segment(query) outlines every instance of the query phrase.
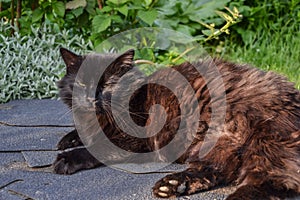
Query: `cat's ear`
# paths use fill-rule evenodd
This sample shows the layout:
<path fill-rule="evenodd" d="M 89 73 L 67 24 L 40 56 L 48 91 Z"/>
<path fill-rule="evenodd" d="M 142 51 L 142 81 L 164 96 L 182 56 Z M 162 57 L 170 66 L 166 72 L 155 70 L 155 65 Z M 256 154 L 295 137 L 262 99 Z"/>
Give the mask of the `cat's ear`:
<path fill-rule="evenodd" d="M 129 49 L 131 50 L 128 50 L 117 58 L 115 62 L 118 62 L 119 64 L 128 65 L 132 65 L 133 67 L 133 63 L 134 53 L 135 53 L 133 49 Z"/>
<path fill-rule="evenodd" d="M 134 64 L 133 66 L 134 50 L 132 49 L 129 50 L 119 56 L 112 62 L 108 68 L 109 71 L 108 72 L 109 74 L 113 74 L 118 76 L 120 77 L 133 68 Z"/>
<path fill-rule="evenodd" d="M 67 73 L 76 73 L 80 67 L 82 60 L 82 56 L 76 54 L 64 48 L 60 48 L 60 52 L 63 59 L 66 65 L 67 69 Z"/>

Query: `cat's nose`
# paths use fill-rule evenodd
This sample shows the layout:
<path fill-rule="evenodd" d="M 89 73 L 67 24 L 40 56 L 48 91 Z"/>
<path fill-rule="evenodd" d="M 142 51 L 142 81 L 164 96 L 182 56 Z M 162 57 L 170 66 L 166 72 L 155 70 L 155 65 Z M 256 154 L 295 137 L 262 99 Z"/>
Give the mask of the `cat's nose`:
<path fill-rule="evenodd" d="M 86 100 L 88 104 L 93 106 L 94 108 L 95 106 L 95 99 L 90 97 L 87 97 Z"/>

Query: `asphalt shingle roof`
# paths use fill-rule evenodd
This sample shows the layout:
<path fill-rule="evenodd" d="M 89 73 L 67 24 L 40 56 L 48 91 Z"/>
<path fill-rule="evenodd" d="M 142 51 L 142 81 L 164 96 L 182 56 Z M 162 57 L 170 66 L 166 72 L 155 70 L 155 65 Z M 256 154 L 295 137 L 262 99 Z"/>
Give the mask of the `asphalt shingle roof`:
<path fill-rule="evenodd" d="M 168 173 L 134 174 L 128 173 L 108 167 L 103 167 L 91 170 L 81 171 L 72 175 L 60 175 L 54 174 L 49 166 L 55 158 L 58 151 L 56 151 L 56 145 L 60 138 L 73 128 L 65 127 L 15 127 L 0 125 L 0 200 L 11 200 L 32 199 L 36 200 L 77 199 L 100 200 L 98 199 L 112 200 L 157 199 L 152 196 L 151 189 L 155 182 L 166 175 Z M 12 124 L 32 125 L 51 124 L 67 125 L 72 124 L 72 119 L 71 114 L 66 107 L 60 101 L 54 100 L 21 100 L 10 102 L 6 104 L 0 104 L 0 121 Z M 230 193 L 234 191 L 234 187 L 226 187 L 186 197 L 182 197 L 178 199 L 205 199 L 210 200 L 214 199 L 219 200 L 223 199 Z M 173 164 L 162 170 L 183 170 L 186 166 Z"/>

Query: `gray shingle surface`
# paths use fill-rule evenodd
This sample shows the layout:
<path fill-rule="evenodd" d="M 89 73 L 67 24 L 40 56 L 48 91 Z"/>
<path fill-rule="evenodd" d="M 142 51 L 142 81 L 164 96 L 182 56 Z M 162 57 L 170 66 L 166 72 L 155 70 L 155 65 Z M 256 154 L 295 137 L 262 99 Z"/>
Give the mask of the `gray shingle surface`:
<path fill-rule="evenodd" d="M 51 200 L 62 199 L 77 199 L 100 200 L 98 199 L 112 200 L 155 199 L 151 193 L 151 189 L 157 180 L 165 176 L 168 173 L 134 174 L 128 173 L 107 167 L 98 168 L 79 172 L 73 175 L 58 175 L 51 172 L 51 167 L 43 167 L 52 163 L 57 152 L 47 150 L 55 150 L 57 143 L 62 136 L 72 129 L 66 128 L 45 127 L 41 128 L 21 127 L 9 127 L 0 125 L 0 200 L 40 199 L 42 200 L 47 199 Z M 61 102 L 54 100 L 25 100 L 23 101 L 13 101 L 7 104 L 0 105 L 0 121 L 3 121 L 16 124 L 72 124 L 72 120 L 71 115 L 66 107 Z M 178 199 L 205 199 L 209 200 L 213 199 L 220 200 L 225 198 L 235 188 L 226 187 L 186 197 L 182 197 Z M 185 166 L 172 164 L 163 170 L 182 170 Z"/>

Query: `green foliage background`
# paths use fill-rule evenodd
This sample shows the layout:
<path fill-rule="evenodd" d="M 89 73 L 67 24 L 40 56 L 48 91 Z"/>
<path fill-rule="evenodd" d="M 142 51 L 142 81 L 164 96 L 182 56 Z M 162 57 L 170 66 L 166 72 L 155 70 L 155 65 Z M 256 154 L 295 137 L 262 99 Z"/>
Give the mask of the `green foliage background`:
<path fill-rule="evenodd" d="M 21 0 L 0 0 L 0 72 L 0 102 L 6 102 L 13 99 L 56 97 L 57 93 L 55 82 L 64 75 L 64 66 L 57 50 L 62 46 L 69 48 L 78 53 L 94 50 L 100 51 L 99 44 L 108 37 L 130 29 L 142 27 L 161 27 L 179 31 L 194 37 L 196 41 L 202 43 L 212 55 L 239 62 L 246 62 L 266 70 L 274 70 L 288 76 L 290 80 L 295 82 L 297 87 L 300 88 L 300 62 L 298 55 L 300 51 L 300 0 L 266 0 L 262 1 L 228 0 L 188 0 L 184 1 L 176 0 Z M 148 49 L 143 49 L 136 55 L 160 63 L 172 63 L 179 55 L 175 52 L 156 52 Z M 240 22 L 229 12 L 234 10 L 235 6 L 243 17 Z M 225 9 L 225 5 L 231 10 Z"/>

